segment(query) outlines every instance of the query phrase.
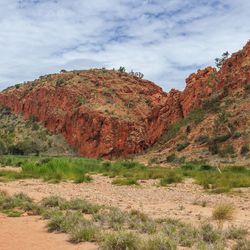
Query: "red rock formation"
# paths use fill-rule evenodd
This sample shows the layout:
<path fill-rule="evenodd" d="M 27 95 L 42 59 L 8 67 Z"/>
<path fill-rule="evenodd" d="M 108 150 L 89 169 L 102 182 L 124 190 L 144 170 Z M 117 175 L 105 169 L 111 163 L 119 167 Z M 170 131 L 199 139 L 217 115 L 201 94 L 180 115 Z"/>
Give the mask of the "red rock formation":
<path fill-rule="evenodd" d="M 114 71 L 90 70 L 91 71 L 71 72 L 48 76 L 17 88 L 14 87 L 0 94 L 0 104 L 10 107 L 14 112 L 21 113 L 27 119 L 32 115 L 36 116 L 52 133 L 62 133 L 70 145 L 72 145 L 81 155 L 89 157 L 107 157 L 105 158 L 124 156 L 141 151 L 151 145 L 161 134 L 166 129 L 166 125 L 163 120 L 159 118 L 162 109 L 169 96 L 160 88 L 151 82 L 139 79 L 125 74 L 121 74 Z M 174 115 L 172 119 L 171 114 L 169 120 L 175 119 Z"/>
<path fill-rule="evenodd" d="M 196 108 L 200 107 L 204 100 L 210 97 L 211 95 L 216 89 L 217 84 L 215 80 L 217 72 L 215 68 L 209 67 L 206 68 L 195 73 L 191 74 L 186 80 L 187 85 L 181 96 L 181 104 L 183 112 L 184 117 L 185 116 L 192 110 Z"/>
<path fill-rule="evenodd" d="M 66 72 L 43 77 L 30 83 L 8 89 L 0 94 L 0 105 L 8 106 L 15 112 L 22 113 L 27 120 L 33 114 L 53 133 L 62 133 L 66 139 L 81 155 L 89 157 L 104 157 L 109 158 L 123 156 L 140 152 L 154 143 L 171 124 L 188 115 L 191 110 L 201 107 L 202 103 L 214 93 L 226 88 L 229 93 L 234 91 L 243 86 L 250 83 L 250 41 L 242 51 L 234 54 L 223 65 L 218 73 L 215 68 L 209 67 L 189 76 L 186 81 L 187 85 L 183 92 L 172 90 L 168 93 L 164 93 L 161 88 L 149 81 L 143 80 L 126 74 L 111 70 L 97 70 Z"/>

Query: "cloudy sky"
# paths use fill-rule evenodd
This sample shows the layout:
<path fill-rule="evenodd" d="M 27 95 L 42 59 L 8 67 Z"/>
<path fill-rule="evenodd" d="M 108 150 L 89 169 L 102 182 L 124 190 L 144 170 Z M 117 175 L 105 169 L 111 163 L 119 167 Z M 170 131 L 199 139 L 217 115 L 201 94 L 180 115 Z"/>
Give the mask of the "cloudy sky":
<path fill-rule="evenodd" d="M 122 65 L 131 70 L 143 72 L 146 78 L 159 84 L 166 90 L 173 88 L 182 89 L 185 85 L 185 79 L 189 73 L 208 65 L 214 65 L 214 58 L 219 56 L 225 51 L 233 52 L 239 50 L 250 38 L 250 0 L 117 0 L 0 0 L 0 89 L 16 83 L 34 79 L 42 75 L 59 71 L 63 69 L 84 69 L 95 67 L 117 68 Z"/>

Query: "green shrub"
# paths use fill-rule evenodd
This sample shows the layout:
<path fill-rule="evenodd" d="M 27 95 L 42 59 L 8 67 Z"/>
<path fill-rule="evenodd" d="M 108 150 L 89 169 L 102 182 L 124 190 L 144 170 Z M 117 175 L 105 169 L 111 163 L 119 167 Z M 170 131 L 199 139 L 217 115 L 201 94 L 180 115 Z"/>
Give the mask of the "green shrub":
<path fill-rule="evenodd" d="M 201 135 L 194 141 L 199 144 L 201 144 L 199 145 L 205 144 L 209 142 L 209 136 L 207 135 Z"/>
<path fill-rule="evenodd" d="M 249 144 L 244 144 L 241 148 L 240 153 L 242 156 L 246 156 L 249 152 L 250 151 Z"/>
<path fill-rule="evenodd" d="M 57 86 L 59 87 L 62 86 L 66 83 L 65 79 L 61 78 L 59 78 L 58 80 L 57 78 L 56 85 Z"/>
<path fill-rule="evenodd" d="M 219 150 L 219 155 L 222 157 L 224 157 L 229 155 L 233 155 L 235 153 L 235 149 L 234 149 L 233 145 L 229 145 L 229 144 L 227 145 L 223 148 Z"/>
<path fill-rule="evenodd" d="M 178 151 L 182 151 L 183 150 L 191 144 L 188 142 L 186 142 L 182 144 L 177 144 L 176 149 Z"/>
<path fill-rule="evenodd" d="M 168 186 L 166 185 L 174 183 L 178 183 L 182 182 L 183 178 L 182 176 L 174 171 L 170 171 L 166 174 L 168 175 L 166 176 L 160 180 L 160 185 L 163 186 Z"/>
<path fill-rule="evenodd" d="M 166 157 L 166 161 L 169 162 L 174 162 L 176 159 L 177 158 L 175 154 L 173 154 L 175 153 L 171 154 Z"/>

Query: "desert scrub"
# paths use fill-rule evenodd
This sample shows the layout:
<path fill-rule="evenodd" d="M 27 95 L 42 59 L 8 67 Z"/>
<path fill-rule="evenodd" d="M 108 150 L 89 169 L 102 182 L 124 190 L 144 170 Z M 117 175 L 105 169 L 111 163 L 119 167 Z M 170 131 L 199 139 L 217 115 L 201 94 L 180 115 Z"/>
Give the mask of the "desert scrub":
<path fill-rule="evenodd" d="M 140 246 L 140 238 L 135 234 L 131 232 L 121 231 L 118 232 L 105 234 L 102 238 L 101 249 L 104 250 L 138 250 Z"/>
<path fill-rule="evenodd" d="M 247 231 L 240 228 L 236 228 L 232 227 L 224 231 L 220 228 L 214 228 L 209 224 L 205 224 L 198 228 L 192 226 L 174 219 L 167 218 L 154 220 L 140 211 L 136 210 L 132 210 L 128 212 L 123 211 L 118 208 L 99 206 L 95 209 L 96 205 L 83 200 L 77 199 L 66 200 L 60 197 L 55 196 L 45 198 L 40 203 L 35 203 L 28 197 L 23 194 L 18 194 L 14 196 L 10 196 L 4 192 L 0 192 L 0 207 L 7 201 L 8 207 L 12 210 L 8 210 L 9 216 L 20 216 L 24 208 L 28 204 L 29 211 L 33 211 L 47 221 L 47 227 L 49 232 L 69 233 L 71 243 L 77 243 L 85 241 L 99 243 L 100 249 L 125 250 L 134 249 L 138 250 L 175 249 L 180 246 L 197 249 L 223 249 L 221 246 L 225 245 L 227 239 L 237 240 L 239 241 L 236 249 L 249 249 L 240 247 L 248 246 L 246 241 L 247 235 Z"/>
<path fill-rule="evenodd" d="M 248 233 L 248 232 L 247 228 L 241 227 L 232 226 L 228 228 L 226 232 L 226 237 L 229 239 L 244 239 Z"/>
<path fill-rule="evenodd" d="M 241 240 L 237 242 L 237 243 L 233 248 L 233 250 L 249 250 L 250 248 L 250 241 L 248 240 Z"/>
<path fill-rule="evenodd" d="M 85 242 L 93 242 L 97 241 L 99 232 L 98 228 L 91 223 L 89 221 L 88 223 L 78 222 L 70 232 L 70 241 L 74 243 Z"/>
<path fill-rule="evenodd" d="M 220 240 L 222 236 L 221 235 L 220 231 L 216 229 L 214 229 L 214 227 L 210 224 L 206 224 L 202 225 L 202 226 L 200 230 L 200 234 L 201 238 L 204 242 L 211 244 L 214 243 L 219 240 Z"/>
<path fill-rule="evenodd" d="M 141 249 L 146 250 L 175 250 L 177 249 L 177 245 L 167 237 L 163 234 L 158 234 L 151 237 L 143 242 L 142 247 Z"/>
<path fill-rule="evenodd" d="M 216 206 L 212 212 L 212 218 L 218 222 L 218 224 L 222 226 L 224 221 L 231 220 L 234 218 L 235 212 L 235 207 L 230 204 L 221 204 L 217 206 Z"/>
<path fill-rule="evenodd" d="M 112 183 L 112 184 L 117 185 L 139 185 L 136 179 L 130 178 L 117 178 L 113 180 Z"/>
<path fill-rule="evenodd" d="M 22 214 L 19 210 L 19 212 L 14 210 L 15 208 L 19 208 L 24 210 L 25 207 L 33 201 L 28 197 L 28 196 L 23 193 L 19 193 L 12 196 L 8 196 L 7 193 L 3 192 L 0 192 L 0 211 L 10 216 L 14 216 L 19 214 L 19 216 Z"/>
<path fill-rule="evenodd" d="M 173 170 L 169 172 L 165 177 L 160 180 L 160 185 L 163 186 L 168 186 L 166 185 L 174 183 L 178 183 L 182 182 L 183 178 L 184 177 L 180 175 L 182 174 L 177 173 L 177 172 Z"/>

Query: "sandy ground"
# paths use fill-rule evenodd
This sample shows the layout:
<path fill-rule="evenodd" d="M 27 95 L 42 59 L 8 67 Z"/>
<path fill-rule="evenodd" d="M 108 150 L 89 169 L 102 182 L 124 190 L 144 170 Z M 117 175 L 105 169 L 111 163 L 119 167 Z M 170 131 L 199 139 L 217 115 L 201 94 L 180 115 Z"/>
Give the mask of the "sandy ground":
<path fill-rule="evenodd" d="M 75 245 L 68 242 L 68 237 L 66 234 L 62 234 L 48 233 L 45 226 L 46 222 L 35 216 L 27 216 L 16 218 L 11 218 L 0 215 L 0 249 L 3 250 L 97 250 L 98 248 L 95 244 L 89 243 L 83 243 Z"/>
<path fill-rule="evenodd" d="M 192 180 L 187 180 L 183 183 L 166 187 L 157 187 L 157 181 L 150 180 L 142 182 L 140 186 L 116 186 L 111 184 L 112 180 L 104 176 L 96 175 L 93 182 L 89 183 L 76 184 L 67 182 L 56 184 L 49 184 L 40 180 L 22 180 L 6 183 L 0 183 L 0 190 L 4 190 L 11 194 L 19 192 L 23 192 L 38 201 L 47 196 L 56 195 L 68 198 L 78 198 L 85 199 L 91 202 L 118 207 L 127 210 L 132 209 L 137 209 L 153 217 L 170 217 L 177 218 L 196 225 L 206 220 L 211 220 L 212 211 L 215 206 L 221 203 L 228 203 L 233 204 L 236 208 L 235 218 L 230 224 L 240 225 L 250 229 L 250 189 L 245 189 L 240 193 L 236 195 L 220 194 L 208 194 L 198 185 L 194 184 Z M 89 250 L 96 249 L 88 246 L 73 245 L 67 242 L 64 235 L 47 234 L 44 228 L 44 223 L 35 217 L 29 218 L 23 218 L 1 218 L 0 229 L 0 246 L 4 244 L 5 248 L 0 247 L 0 249 L 6 250 L 46 249 L 84 249 Z M 5 239 L 7 235 L 11 244 L 18 238 L 25 239 L 16 244 L 13 243 L 12 248 L 7 248 L 8 245 Z M 39 246 L 39 241 L 44 242 L 43 237 L 48 238 L 47 247 Z M 27 247 L 25 244 L 32 244 L 29 242 L 34 242 L 34 248 Z M 31 232 L 35 232 L 36 241 L 32 240 Z M 49 248 L 53 242 L 57 248 Z M 65 246 L 60 248 L 60 242 L 64 242 Z M 203 202 L 207 203 L 205 207 L 201 206 Z M 27 222 L 29 226 L 25 225 Z"/>

